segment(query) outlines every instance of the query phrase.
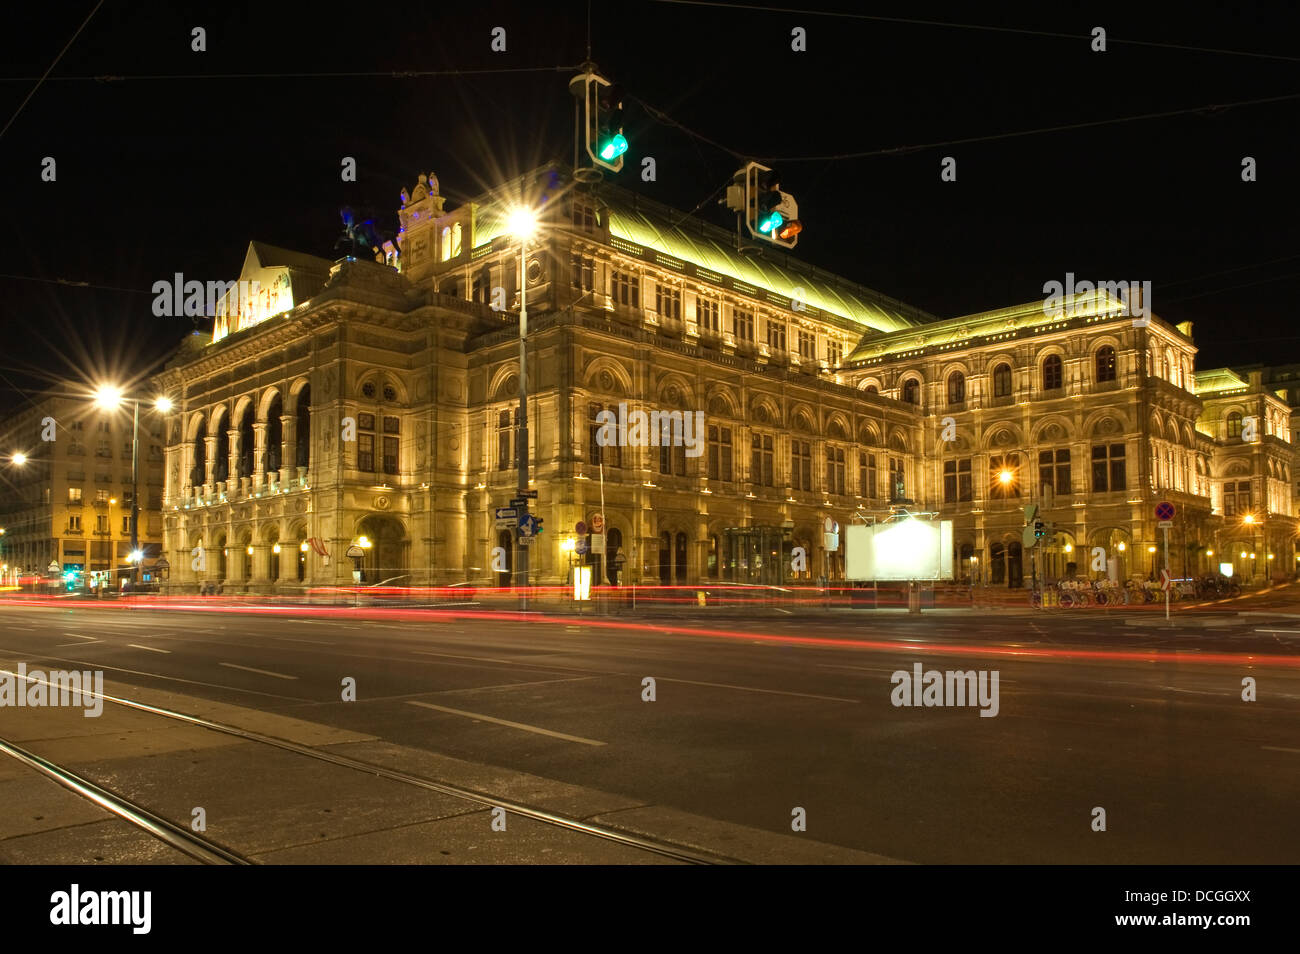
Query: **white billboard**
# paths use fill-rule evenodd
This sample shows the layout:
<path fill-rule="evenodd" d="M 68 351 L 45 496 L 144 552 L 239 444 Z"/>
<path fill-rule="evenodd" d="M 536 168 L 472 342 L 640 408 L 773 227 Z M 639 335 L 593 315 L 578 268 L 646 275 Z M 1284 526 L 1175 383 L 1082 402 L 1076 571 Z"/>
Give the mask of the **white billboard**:
<path fill-rule="evenodd" d="M 873 525 L 852 524 L 845 528 L 846 578 L 851 581 L 953 580 L 952 520 L 934 521 L 910 518 L 893 522 Z"/>

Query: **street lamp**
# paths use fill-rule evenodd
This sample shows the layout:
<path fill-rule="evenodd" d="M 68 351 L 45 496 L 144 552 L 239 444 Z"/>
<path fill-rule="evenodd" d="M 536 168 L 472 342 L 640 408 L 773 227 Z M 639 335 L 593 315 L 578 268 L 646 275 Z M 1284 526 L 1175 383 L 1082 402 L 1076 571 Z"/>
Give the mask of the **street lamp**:
<path fill-rule="evenodd" d="M 522 535 L 522 522 L 528 517 L 528 500 L 525 494 L 528 490 L 529 456 L 526 349 L 527 327 L 526 291 L 527 277 L 526 243 L 537 231 L 538 219 L 536 211 L 524 206 L 516 206 L 508 215 L 507 226 L 510 233 L 519 239 L 520 246 L 519 383 L 519 425 L 517 451 L 518 491 L 523 503 L 519 509 L 515 569 L 523 587 L 527 588 L 529 577 L 529 550 Z M 521 608 L 527 608 L 527 594 L 521 596 Z"/>
<path fill-rule="evenodd" d="M 11 457 L 12 463 L 18 466 L 23 466 L 27 463 L 28 459 L 26 454 L 21 452 L 16 452 Z"/>
<path fill-rule="evenodd" d="M 138 482 L 139 442 L 138 433 L 140 402 L 138 398 L 126 398 L 122 389 L 111 385 L 102 385 L 95 392 L 94 403 L 103 410 L 112 410 L 121 407 L 125 401 L 130 401 L 133 407 L 132 458 L 132 495 L 130 519 L 131 547 L 132 564 L 131 569 L 131 579 L 133 588 L 137 579 L 138 566 L 142 559 L 142 551 L 139 546 L 138 533 Z M 173 402 L 164 395 L 155 399 L 153 407 L 163 413 L 168 413 L 174 406 Z"/>

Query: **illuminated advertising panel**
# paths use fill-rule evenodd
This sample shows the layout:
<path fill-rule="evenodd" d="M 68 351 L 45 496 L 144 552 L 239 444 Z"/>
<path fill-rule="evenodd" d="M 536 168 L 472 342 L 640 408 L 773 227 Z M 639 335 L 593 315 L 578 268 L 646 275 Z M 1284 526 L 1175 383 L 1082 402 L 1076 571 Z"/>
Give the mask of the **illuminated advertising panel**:
<path fill-rule="evenodd" d="M 951 580 L 953 576 L 952 535 L 952 520 L 936 521 L 908 518 L 888 523 L 872 525 L 853 524 L 846 527 L 846 579 L 853 581 Z"/>

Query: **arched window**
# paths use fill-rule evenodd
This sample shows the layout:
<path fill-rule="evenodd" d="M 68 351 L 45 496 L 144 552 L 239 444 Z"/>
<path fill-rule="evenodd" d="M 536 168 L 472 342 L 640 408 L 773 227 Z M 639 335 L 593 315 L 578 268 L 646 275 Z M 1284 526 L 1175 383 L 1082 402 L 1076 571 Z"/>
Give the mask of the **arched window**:
<path fill-rule="evenodd" d="M 310 384 L 302 388 L 297 397 L 297 423 L 295 432 L 296 450 L 296 466 L 304 468 L 309 467 L 311 442 L 310 393 Z"/>
<path fill-rule="evenodd" d="M 1115 381 L 1117 376 L 1116 359 L 1116 353 L 1114 348 L 1110 346 L 1104 346 L 1096 352 L 1096 382 L 1104 382 Z"/>
<path fill-rule="evenodd" d="M 865 393 L 874 395 L 878 395 L 879 391 L 878 387 L 874 384 L 870 384 L 865 389 Z"/>
<path fill-rule="evenodd" d="M 1054 354 L 1048 356 L 1044 361 L 1042 367 L 1042 388 L 1046 391 L 1061 389 L 1063 381 L 1062 361 L 1059 355 Z"/>
<path fill-rule="evenodd" d="M 965 378 L 963 373 L 959 371 L 953 371 L 949 376 L 947 382 L 947 395 L 949 404 L 959 404 L 965 401 Z"/>
<path fill-rule="evenodd" d="M 707 575 L 709 579 L 715 580 L 719 578 L 719 539 L 716 534 L 710 536 L 708 542 L 707 565 Z"/>
<path fill-rule="evenodd" d="M 687 554 L 688 548 L 687 537 L 684 532 L 678 532 L 675 541 L 675 552 L 674 559 L 676 571 L 676 582 L 683 585 L 687 580 L 687 565 L 688 559 Z"/>
<path fill-rule="evenodd" d="M 206 446 L 207 428 L 206 421 L 201 421 L 194 439 L 193 450 L 194 467 L 191 472 L 190 482 L 193 487 L 200 487 L 206 480 Z"/>
<path fill-rule="evenodd" d="M 904 383 L 902 389 L 902 400 L 908 403 L 919 404 L 919 381 L 914 378 L 909 378 Z"/>
<path fill-rule="evenodd" d="M 277 394 L 267 412 L 266 425 L 266 443 L 264 457 L 265 472 L 274 480 L 278 480 L 281 461 L 283 434 L 282 424 L 283 404 L 281 397 Z"/>
<path fill-rule="evenodd" d="M 237 478 L 251 477 L 253 469 L 255 442 L 253 423 L 253 411 L 251 405 L 247 405 L 241 417 L 238 432 L 239 447 L 237 461 Z"/>
<path fill-rule="evenodd" d="M 666 586 L 671 583 L 672 537 L 668 531 L 663 531 L 660 536 L 659 561 L 659 575 L 661 584 Z"/>
<path fill-rule="evenodd" d="M 1012 374 L 1010 365 L 1003 363 L 995 367 L 993 374 L 993 393 L 995 397 L 1006 397 L 1012 394 Z"/>
<path fill-rule="evenodd" d="M 449 226 L 443 228 L 441 234 L 441 257 L 442 261 L 448 261 L 451 255 L 451 230 Z"/>
<path fill-rule="evenodd" d="M 1241 437 L 1242 432 L 1242 417 L 1241 413 L 1235 411 L 1228 414 L 1226 421 L 1227 427 L 1227 438 L 1233 438 Z"/>
<path fill-rule="evenodd" d="M 228 481 L 229 471 L 229 430 L 228 423 L 223 417 L 215 426 L 215 433 L 216 439 L 213 464 L 213 478 L 214 482 L 222 483 Z"/>

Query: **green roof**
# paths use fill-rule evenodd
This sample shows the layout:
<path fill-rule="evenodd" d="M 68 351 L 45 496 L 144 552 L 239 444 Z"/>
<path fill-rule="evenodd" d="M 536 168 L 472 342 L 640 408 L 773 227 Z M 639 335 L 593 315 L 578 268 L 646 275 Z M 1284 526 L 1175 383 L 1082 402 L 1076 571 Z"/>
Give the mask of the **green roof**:
<path fill-rule="evenodd" d="M 589 195 L 597 206 L 605 208 L 613 247 L 665 267 L 688 271 L 696 277 L 788 308 L 797 288 L 801 288 L 809 316 L 840 319 L 879 332 L 898 331 L 937 320 L 933 315 L 811 265 L 774 248 L 763 247 L 760 254 L 742 254 L 735 249 L 735 236 L 726 230 L 610 183 L 599 183 Z M 479 247 L 506 233 L 505 210 L 510 202 L 490 195 L 479 200 L 473 243 Z M 501 195 L 518 195 L 523 182 L 554 169 L 568 180 L 568 171 L 556 165 L 526 175 L 503 187 Z"/>
<path fill-rule="evenodd" d="M 1229 368 L 1218 368 L 1195 372 L 1196 393 L 1199 395 L 1248 387 L 1248 381 Z"/>

